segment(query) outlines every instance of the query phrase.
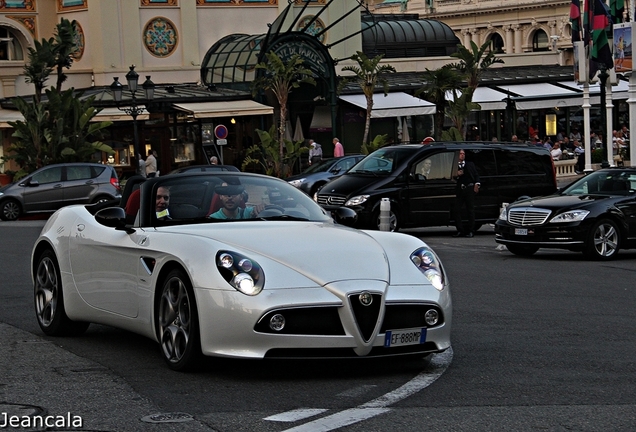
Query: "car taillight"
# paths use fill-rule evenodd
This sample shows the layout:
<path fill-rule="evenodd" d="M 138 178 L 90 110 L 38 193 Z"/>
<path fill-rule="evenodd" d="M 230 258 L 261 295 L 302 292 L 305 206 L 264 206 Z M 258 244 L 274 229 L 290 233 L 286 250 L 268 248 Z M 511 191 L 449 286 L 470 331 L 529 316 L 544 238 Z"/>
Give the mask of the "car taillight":
<path fill-rule="evenodd" d="M 117 189 L 117 190 L 121 192 L 120 185 L 117 177 L 111 175 L 110 181 L 111 185 Z"/>

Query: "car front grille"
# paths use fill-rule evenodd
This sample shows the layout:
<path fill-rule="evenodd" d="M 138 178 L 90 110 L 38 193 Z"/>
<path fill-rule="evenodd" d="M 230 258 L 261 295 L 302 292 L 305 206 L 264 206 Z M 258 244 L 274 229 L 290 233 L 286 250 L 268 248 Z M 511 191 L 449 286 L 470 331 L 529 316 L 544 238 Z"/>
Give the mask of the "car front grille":
<path fill-rule="evenodd" d="M 342 206 L 346 202 L 346 198 L 341 196 L 327 195 L 318 195 L 317 200 L 318 204 L 321 205 L 325 205 Z"/>
<path fill-rule="evenodd" d="M 508 210 L 508 222 L 513 225 L 522 226 L 535 226 L 544 224 L 547 220 L 551 213 L 551 211 L 546 209 L 540 209 L 528 207 L 522 207 Z"/>

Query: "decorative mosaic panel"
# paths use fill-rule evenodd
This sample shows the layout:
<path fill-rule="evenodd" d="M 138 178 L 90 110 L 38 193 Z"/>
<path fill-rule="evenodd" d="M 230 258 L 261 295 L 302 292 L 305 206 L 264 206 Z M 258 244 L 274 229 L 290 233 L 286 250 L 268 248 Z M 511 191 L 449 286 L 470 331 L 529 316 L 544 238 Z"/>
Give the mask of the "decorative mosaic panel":
<path fill-rule="evenodd" d="M 297 31 L 301 31 L 304 29 L 305 33 L 315 36 L 320 32 L 325 29 L 325 25 L 323 21 L 318 18 L 306 28 L 305 27 L 314 19 L 314 15 L 310 15 L 304 17 L 300 19 L 297 25 Z M 323 33 L 316 37 L 319 42 L 324 43 L 326 38 L 326 33 Z"/>
<path fill-rule="evenodd" d="M 0 0 L 0 10 L 13 11 L 36 11 L 35 4 L 35 0 Z"/>
<path fill-rule="evenodd" d="M 197 5 L 204 6 L 243 6 L 266 5 L 278 5 L 278 0 L 197 0 Z"/>
<path fill-rule="evenodd" d="M 77 20 L 75 23 L 76 29 L 75 37 L 74 42 L 76 49 L 71 55 L 75 60 L 80 60 L 84 54 L 85 44 L 85 38 L 83 29 Z"/>
<path fill-rule="evenodd" d="M 143 6 L 178 6 L 178 0 L 140 0 L 140 5 Z"/>
<path fill-rule="evenodd" d="M 143 37 L 143 41 L 146 48 L 151 54 L 157 57 L 169 57 L 174 51 L 178 42 L 178 34 L 175 26 L 171 21 L 166 18 L 160 17 L 156 17 L 149 21 L 144 28 Z"/>
<path fill-rule="evenodd" d="M 7 14 L 6 18 L 8 18 L 18 22 L 24 26 L 27 29 L 34 39 L 37 38 L 36 16 L 8 16 Z"/>
<path fill-rule="evenodd" d="M 319 5 L 326 4 L 327 2 L 327 0 L 295 0 L 295 4 L 298 5 L 303 5 L 308 2 L 308 3 L 313 4 Z"/>
<path fill-rule="evenodd" d="M 65 11 L 82 9 L 86 9 L 87 7 L 88 0 L 57 0 L 57 11 Z"/>

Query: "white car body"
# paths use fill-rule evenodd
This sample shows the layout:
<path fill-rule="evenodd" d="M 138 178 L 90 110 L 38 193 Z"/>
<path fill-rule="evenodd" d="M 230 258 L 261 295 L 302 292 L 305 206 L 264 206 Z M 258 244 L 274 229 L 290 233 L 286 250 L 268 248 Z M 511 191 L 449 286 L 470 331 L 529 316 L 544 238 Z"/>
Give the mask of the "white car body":
<path fill-rule="evenodd" d="M 358 230 L 336 224 L 329 216 L 318 220 L 251 220 L 216 223 L 181 223 L 173 221 L 169 225 L 139 223 L 127 230 L 106 226 L 83 205 L 64 207 L 49 219 L 35 245 L 32 258 L 33 279 L 38 291 L 38 264 L 44 250 L 51 249 L 59 266 L 64 312 L 70 321 L 105 324 L 138 333 L 161 342 L 157 321 L 159 292 L 169 269 L 180 268 L 191 284 L 197 311 L 201 353 L 210 356 L 253 358 L 301 356 L 316 357 L 386 355 L 439 352 L 450 347 L 452 305 L 449 285 L 440 262 L 441 285 L 435 287 L 409 256 L 417 250 L 430 250 L 420 239 L 404 234 Z M 439 325 L 425 326 L 425 342 L 405 348 L 384 348 L 387 329 L 383 329 L 386 307 L 436 309 L 441 317 Z M 260 266 L 264 275 L 263 290 L 253 296 L 241 292 L 222 276 L 217 260 L 222 250 L 245 257 Z M 288 326 L 313 316 L 317 324 L 331 320 L 334 328 L 341 324 L 343 331 L 311 334 L 271 330 L 263 319 L 279 312 L 287 317 Z M 315 206 L 314 210 L 323 212 L 313 201 L 284 182 L 256 175 L 240 177 L 243 182 L 272 182 L 305 206 Z M 374 314 L 357 305 L 361 294 L 369 294 L 380 306 Z M 147 181 L 142 187 L 150 192 L 171 179 L 165 178 Z M 200 180 L 204 175 L 172 176 Z M 331 318 L 317 319 L 323 310 Z M 390 322 L 399 322 L 399 317 L 393 316 Z M 303 330 L 312 324 L 302 322 Z"/>

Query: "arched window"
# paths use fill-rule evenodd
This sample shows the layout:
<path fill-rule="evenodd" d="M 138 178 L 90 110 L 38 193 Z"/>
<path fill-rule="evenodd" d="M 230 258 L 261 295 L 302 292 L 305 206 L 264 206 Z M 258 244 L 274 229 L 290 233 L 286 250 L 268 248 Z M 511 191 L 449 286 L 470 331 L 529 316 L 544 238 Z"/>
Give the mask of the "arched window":
<path fill-rule="evenodd" d="M 0 27 L 0 61 L 17 61 L 24 60 L 24 52 L 19 40 L 16 36 L 13 31 L 5 27 Z"/>
<path fill-rule="evenodd" d="M 533 36 L 533 43 L 532 47 L 534 52 L 543 51 L 549 51 L 549 40 L 548 36 L 545 31 L 541 30 L 537 30 Z"/>
<path fill-rule="evenodd" d="M 496 33 L 494 33 L 488 38 L 491 42 L 491 47 L 492 51 L 496 54 L 503 54 L 504 52 L 504 43 L 503 39 L 500 34 Z"/>

